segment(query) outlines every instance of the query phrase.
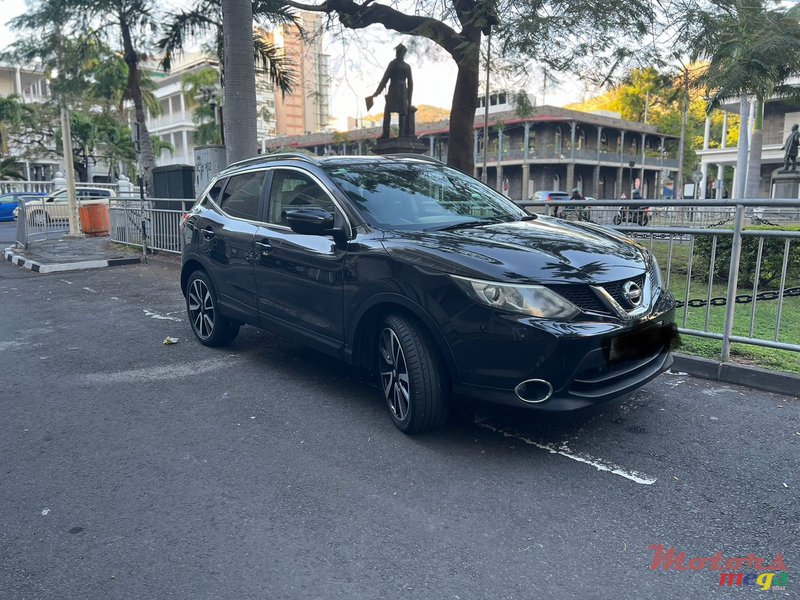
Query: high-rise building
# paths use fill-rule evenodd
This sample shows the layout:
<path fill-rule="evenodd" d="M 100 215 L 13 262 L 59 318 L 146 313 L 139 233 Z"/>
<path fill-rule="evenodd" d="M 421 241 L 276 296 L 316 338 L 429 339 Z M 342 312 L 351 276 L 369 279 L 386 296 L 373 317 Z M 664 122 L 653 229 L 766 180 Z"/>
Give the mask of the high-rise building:
<path fill-rule="evenodd" d="M 317 13 L 298 13 L 302 23 L 303 35 L 294 25 L 287 25 L 277 28 L 272 34 L 275 45 L 283 48 L 287 59 L 292 65 L 295 75 L 295 82 L 293 92 L 285 97 L 278 91 L 275 95 L 276 133 L 281 136 L 296 135 L 319 132 L 328 126 L 330 118 L 330 79 L 328 57 L 323 51 L 321 28 L 321 16 Z"/>

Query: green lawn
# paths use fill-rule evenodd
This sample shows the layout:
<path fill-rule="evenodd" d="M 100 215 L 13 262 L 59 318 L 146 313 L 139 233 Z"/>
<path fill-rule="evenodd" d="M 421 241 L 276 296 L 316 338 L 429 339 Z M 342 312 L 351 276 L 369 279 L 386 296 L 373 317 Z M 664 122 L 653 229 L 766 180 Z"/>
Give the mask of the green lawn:
<path fill-rule="evenodd" d="M 783 351 L 746 344 L 733 344 L 731 348 L 732 359 L 738 362 L 796 373 L 800 373 L 800 352 Z M 711 306 L 708 310 L 708 324 L 706 328 L 706 307 L 679 308 L 676 312 L 676 321 L 679 327 L 722 333 L 726 306 Z M 673 246 L 669 287 L 677 300 L 684 301 L 686 294 L 688 257 L 690 246 L 688 242 L 675 242 Z M 779 342 L 800 344 L 800 297 L 785 298 L 782 311 Z M 776 299 L 756 302 L 753 337 L 769 340 L 774 339 L 779 303 Z M 721 341 L 684 335 L 680 352 L 712 358 L 720 358 Z M 706 299 L 708 294 L 707 262 L 704 266 L 698 265 L 699 258 L 696 248 L 689 299 Z M 736 305 L 734 324 L 734 335 L 749 336 L 750 319 L 753 303 Z M 666 281 L 669 250 L 669 242 L 654 240 L 652 249 L 660 264 L 663 276 Z M 724 282 L 716 281 L 711 288 L 711 297 L 725 297 L 727 287 Z M 739 285 L 738 294 L 752 294 L 752 286 Z M 787 287 L 800 285 L 799 281 L 787 281 Z"/>

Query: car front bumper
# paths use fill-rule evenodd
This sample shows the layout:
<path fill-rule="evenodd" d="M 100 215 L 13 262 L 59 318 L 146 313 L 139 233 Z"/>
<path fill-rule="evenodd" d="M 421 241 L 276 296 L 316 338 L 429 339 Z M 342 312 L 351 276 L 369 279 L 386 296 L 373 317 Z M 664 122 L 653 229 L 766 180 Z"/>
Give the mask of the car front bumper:
<path fill-rule="evenodd" d="M 456 393 L 479 400 L 546 411 L 565 411 L 579 409 L 610 400 L 637 389 L 670 367 L 672 363 L 671 347 L 675 344 L 674 298 L 667 292 L 660 295 L 649 314 L 633 322 L 610 320 L 567 322 L 544 321 L 505 314 L 494 313 L 478 327 L 475 336 L 462 336 L 463 341 L 451 347 L 458 367 L 458 377 L 453 389 Z M 476 307 L 462 313 L 458 327 L 463 330 L 465 322 L 478 323 L 482 315 L 476 314 Z M 549 394 L 531 394 L 526 401 L 519 394 L 526 395 L 527 388 L 517 386 L 534 379 L 533 389 L 551 388 Z"/>

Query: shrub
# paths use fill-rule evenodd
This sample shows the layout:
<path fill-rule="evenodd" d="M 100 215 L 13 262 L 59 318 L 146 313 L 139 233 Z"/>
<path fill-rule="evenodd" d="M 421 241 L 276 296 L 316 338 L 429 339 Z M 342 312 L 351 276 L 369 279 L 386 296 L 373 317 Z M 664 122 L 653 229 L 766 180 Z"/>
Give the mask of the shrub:
<path fill-rule="evenodd" d="M 759 274 L 759 288 L 778 287 L 783 263 L 785 239 L 779 238 L 764 238 L 761 267 Z M 742 251 L 740 261 L 739 284 L 752 286 L 755 275 L 759 237 L 743 236 L 742 241 Z M 717 240 L 715 264 L 716 268 L 715 279 L 725 282 L 729 279 L 729 270 L 732 242 L 732 236 L 719 236 Z M 694 272 L 699 276 L 707 277 L 711 257 L 712 237 L 703 235 L 696 238 L 695 245 Z M 800 240 L 791 240 L 787 270 L 787 281 L 800 281 Z M 800 225 L 780 226 L 751 226 L 747 230 L 769 230 L 800 231 Z"/>

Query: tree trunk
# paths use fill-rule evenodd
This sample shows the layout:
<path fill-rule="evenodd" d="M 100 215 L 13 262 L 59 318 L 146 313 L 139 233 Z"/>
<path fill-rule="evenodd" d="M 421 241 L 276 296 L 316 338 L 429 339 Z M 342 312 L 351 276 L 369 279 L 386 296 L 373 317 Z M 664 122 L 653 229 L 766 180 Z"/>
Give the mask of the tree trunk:
<path fill-rule="evenodd" d="M 759 197 L 760 193 L 760 186 L 763 140 L 763 123 L 764 101 L 762 96 L 756 96 L 755 113 L 753 131 L 749 151 L 745 197 L 748 199 L 755 199 Z"/>
<path fill-rule="evenodd" d="M 257 123 L 255 73 L 252 4 L 251 0 L 222 0 L 224 50 L 224 69 L 225 75 L 223 124 L 228 164 L 248 158 L 257 153 Z"/>
<path fill-rule="evenodd" d="M 470 175 L 474 174 L 474 161 L 475 153 L 473 132 L 479 85 L 479 48 L 480 38 L 478 34 L 478 40 L 471 42 L 470 47 L 464 51 L 463 58 L 457 62 L 458 70 L 452 103 L 449 127 L 448 164 Z"/>
<path fill-rule="evenodd" d="M 146 123 L 146 116 L 138 66 L 139 56 L 133 45 L 130 28 L 124 16 L 120 16 L 120 25 L 123 41 L 124 59 L 128 67 L 128 74 L 127 91 L 134 103 L 136 120 L 139 124 L 140 140 L 140 160 L 141 176 L 144 182 L 145 188 L 149 193 L 153 193 L 153 176 L 152 172 L 155 167 L 155 157 L 153 147 Z"/>

